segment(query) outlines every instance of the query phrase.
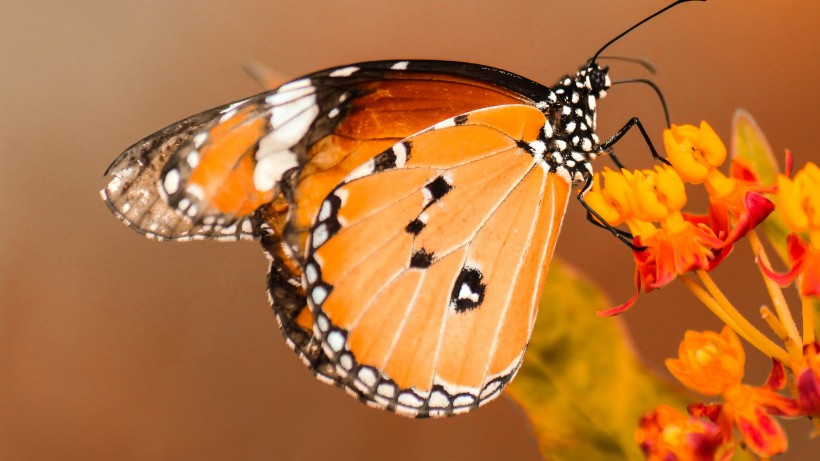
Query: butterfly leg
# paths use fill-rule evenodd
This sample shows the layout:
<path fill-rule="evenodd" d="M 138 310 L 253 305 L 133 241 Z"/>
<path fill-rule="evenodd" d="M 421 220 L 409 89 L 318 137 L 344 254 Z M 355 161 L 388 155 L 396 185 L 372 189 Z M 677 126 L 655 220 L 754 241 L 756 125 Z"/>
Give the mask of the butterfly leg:
<path fill-rule="evenodd" d="M 624 165 L 619 159 L 616 155 L 614 150 L 612 147 L 608 147 L 605 151 L 611 160 L 616 166 L 619 170 L 625 169 Z"/>
<path fill-rule="evenodd" d="M 652 155 L 653 159 L 669 165 L 669 162 L 664 158 L 659 155 L 646 131 L 637 117 L 632 117 L 622 128 L 606 141 L 599 146 L 598 151 L 605 151 L 610 152 L 611 147 L 621 139 L 633 126 L 637 126 L 641 133 Z M 621 162 L 616 162 L 617 164 Z"/>
<path fill-rule="evenodd" d="M 632 243 L 633 235 L 630 233 L 617 228 L 611 225 L 586 202 L 583 197 L 588 190 L 592 187 L 593 183 L 592 176 L 587 177 L 583 186 L 577 197 L 578 200 L 587 211 L 587 220 L 597 226 L 607 230 L 622 242 L 628 246 L 633 250 L 638 251 L 645 249 L 645 247 L 638 247 Z"/>

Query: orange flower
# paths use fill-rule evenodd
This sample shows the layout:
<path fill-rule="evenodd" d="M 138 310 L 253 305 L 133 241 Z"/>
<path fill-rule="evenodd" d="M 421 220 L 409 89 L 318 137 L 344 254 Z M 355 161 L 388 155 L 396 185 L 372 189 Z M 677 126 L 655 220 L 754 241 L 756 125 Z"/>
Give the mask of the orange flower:
<path fill-rule="evenodd" d="M 687 331 L 678 351 L 679 359 L 667 359 L 665 363 L 672 374 L 687 387 L 705 395 L 717 395 L 721 393 L 727 388 L 740 383 L 744 375 L 745 354 L 739 339 L 732 329 L 726 326 L 720 334 L 710 331 L 701 332 Z"/>
<path fill-rule="evenodd" d="M 702 394 L 711 396 L 721 395 L 723 404 L 694 404 L 688 409 L 693 417 L 707 417 L 721 428 L 724 433 L 729 433 L 732 426 L 736 427 L 747 445 L 758 455 L 767 457 L 786 451 L 788 443 L 785 433 L 772 415 L 798 416 L 801 412 L 796 401 L 781 395 L 777 392 L 785 386 L 785 373 L 781 364 L 775 361 L 771 374 L 764 387 L 755 387 L 742 384 L 745 353 L 737 336 L 727 325 L 720 334 L 709 331 L 700 333 L 689 330 L 679 348 L 679 358 L 666 360 L 666 364 L 671 373 L 687 387 Z"/>
<path fill-rule="evenodd" d="M 695 184 L 707 182 L 707 187 L 719 190 L 723 189 L 722 178 L 715 174 L 716 168 L 723 164 L 727 155 L 726 147 L 718 136 L 707 122 L 702 121 L 699 128 L 692 125 L 672 125 L 670 129 L 664 130 L 663 138 L 668 160 L 685 181 Z"/>
<path fill-rule="evenodd" d="M 734 450 L 734 443 L 722 433 L 717 425 L 709 421 L 688 416 L 683 414 L 671 407 L 665 405 L 661 405 L 642 417 L 635 438 L 648 460 L 666 461 L 670 460 L 683 461 L 723 461 L 731 458 Z"/>
<path fill-rule="evenodd" d="M 791 179 L 784 175 L 779 175 L 777 196 L 779 209 L 786 225 L 792 232 L 787 239 L 787 247 L 791 268 L 786 274 L 778 274 L 761 264 L 761 268 L 768 277 L 782 286 L 789 285 L 797 276 L 802 276 L 799 286 L 800 293 L 804 296 L 820 297 L 820 168 L 810 162 Z M 808 234 L 807 242 L 800 234 Z"/>
<path fill-rule="evenodd" d="M 688 215 L 681 211 L 687 200 L 682 177 L 671 167 L 664 165 L 651 170 L 615 172 L 606 168 L 601 176 L 597 176 L 592 189 L 584 196 L 587 203 L 612 225 L 625 223 L 634 237 L 633 244 L 642 249 L 634 251 L 636 294 L 622 305 L 598 312 L 603 317 L 625 312 L 635 302 L 640 292 L 649 292 L 667 284 L 682 274 L 696 270 L 712 270 L 731 252 L 733 243 L 763 221 L 774 208 L 771 202 L 755 192 L 748 192 L 744 198 L 741 215 L 737 216 L 732 226 L 726 212 L 716 212 L 717 208 L 712 208 L 709 216 Z M 704 159 L 720 155 L 703 155 Z M 687 146 L 692 143 L 684 139 Z M 710 135 L 705 137 L 712 142 Z"/>
<path fill-rule="evenodd" d="M 788 440 L 784 431 L 777 421 L 770 416 L 774 414 L 786 414 L 793 417 L 796 412 L 796 406 L 793 400 L 784 397 L 771 390 L 764 388 L 758 388 L 746 385 L 737 385 L 728 388 L 724 394 L 724 402 L 723 409 L 733 421 L 747 446 L 757 455 L 763 457 L 768 457 L 785 452 L 788 447 Z"/>

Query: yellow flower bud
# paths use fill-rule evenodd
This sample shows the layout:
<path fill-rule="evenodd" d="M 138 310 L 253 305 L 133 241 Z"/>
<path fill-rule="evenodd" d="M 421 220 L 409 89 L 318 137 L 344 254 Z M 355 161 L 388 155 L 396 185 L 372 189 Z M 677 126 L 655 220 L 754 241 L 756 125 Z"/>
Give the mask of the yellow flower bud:
<path fill-rule="evenodd" d="M 637 205 L 635 212 L 636 216 L 645 221 L 650 221 L 657 222 L 663 219 L 667 216 L 668 210 L 659 199 L 656 189 L 657 176 L 653 174 L 654 172 L 650 170 L 645 172 L 640 171 L 636 171 L 633 177 L 632 186 L 635 193 Z"/>
<path fill-rule="evenodd" d="M 687 198 L 684 184 L 680 177 L 674 169 L 668 166 L 655 166 L 657 177 L 657 190 L 661 199 L 669 210 L 681 210 L 687 201 Z"/>
<path fill-rule="evenodd" d="M 698 140 L 695 142 L 697 148 L 701 150 L 706 161 L 711 167 L 717 167 L 723 164 L 727 155 L 727 150 L 724 144 L 718 135 L 706 121 L 701 121 Z"/>
<path fill-rule="evenodd" d="M 673 130 L 667 128 L 663 135 L 665 148 L 667 153 L 667 159 L 673 166 L 682 178 L 686 181 L 693 184 L 699 184 L 705 179 L 708 172 L 708 168 L 697 161 L 693 155 L 694 147 L 690 140 L 681 138 L 675 136 Z"/>

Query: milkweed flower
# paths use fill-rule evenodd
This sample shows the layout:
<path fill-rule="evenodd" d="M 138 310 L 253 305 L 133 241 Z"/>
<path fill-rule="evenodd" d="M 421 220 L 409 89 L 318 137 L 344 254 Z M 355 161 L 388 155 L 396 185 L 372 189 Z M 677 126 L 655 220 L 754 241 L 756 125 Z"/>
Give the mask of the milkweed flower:
<path fill-rule="evenodd" d="M 670 372 L 682 383 L 687 387 L 700 393 L 709 396 L 718 395 L 730 386 L 741 382 L 744 374 L 745 356 L 744 350 L 737 335 L 730 328 L 724 328 L 720 334 L 710 331 L 701 332 L 687 331 L 683 341 L 679 347 L 677 359 L 667 359 L 665 363 Z"/>
<path fill-rule="evenodd" d="M 666 360 L 667 369 L 686 387 L 707 396 L 720 396 L 723 402 L 719 404 L 692 404 L 689 409 L 692 416 L 706 416 L 727 434 L 735 427 L 746 445 L 757 455 L 766 457 L 785 452 L 788 447 L 788 441 L 782 428 L 772 416 L 796 416 L 802 414 L 795 400 L 783 396 L 776 392 L 785 386 L 785 374 L 782 366 L 776 360 L 767 383 L 761 387 L 750 386 L 742 383 L 745 361 L 745 353 L 737 335 L 727 325 L 719 334 L 711 331 L 700 332 L 688 331 L 679 348 L 679 358 Z"/>
<path fill-rule="evenodd" d="M 806 165 L 791 178 L 782 174 L 778 176 L 778 187 L 777 194 L 778 208 L 785 224 L 792 233 L 787 238 L 787 249 L 791 268 L 786 274 L 778 274 L 762 264 L 761 268 L 767 276 L 782 286 L 787 286 L 800 276 L 799 289 L 802 296 L 820 297 L 820 168 L 811 162 Z M 807 235 L 807 239 L 802 236 Z"/>
<path fill-rule="evenodd" d="M 730 437 L 723 433 L 718 425 L 708 420 L 683 414 L 674 408 L 666 405 L 661 405 L 642 417 L 635 435 L 635 439 L 648 460 L 657 461 L 725 461 L 732 457 L 734 450 L 734 445 Z"/>
<path fill-rule="evenodd" d="M 742 166 L 733 169 L 733 176 L 726 177 L 717 169 L 726 160 L 726 148 L 718 136 L 706 122 L 702 122 L 700 127 L 689 125 L 674 125 L 663 133 L 669 164 L 646 170 L 616 172 L 608 169 L 596 176 L 593 187 L 585 196 L 587 203 L 610 225 L 626 224 L 634 238 L 633 244 L 640 249 L 634 251 L 636 293 L 624 304 L 598 313 L 604 316 L 622 313 L 634 304 L 639 293 L 652 291 L 669 283 L 680 275 L 695 271 L 712 271 L 732 250 L 733 244 L 762 222 L 774 209 L 774 204 L 760 193 L 772 189 L 761 185 L 751 170 Z M 686 182 L 705 185 L 710 197 L 709 214 L 702 216 L 682 212 L 687 200 L 685 186 Z"/>

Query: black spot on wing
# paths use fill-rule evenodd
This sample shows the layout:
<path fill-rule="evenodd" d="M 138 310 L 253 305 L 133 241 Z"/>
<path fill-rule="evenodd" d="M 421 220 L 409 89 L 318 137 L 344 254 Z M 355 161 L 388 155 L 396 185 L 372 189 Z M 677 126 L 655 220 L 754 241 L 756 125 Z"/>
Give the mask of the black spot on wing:
<path fill-rule="evenodd" d="M 455 282 L 451 295 L 451 305 L 458 314 L 478 308 L 483 302 L 485 294 L 486 285 L 482 282 L 483 276 L 478 269 L 470 267 L 463 267 Z"/>
<path fill-rule="evenodd" d="M 446 178 L 442 176 L 438 176 L 438 177 L 426 185 L 424 188 L 427 192 L 428 201 L 425 205 L 425 209 L 433 203 L 439 200 L 452 190 L 453 186 L 448 182 Z"/>
<path fill-rule="evenodd" d="M 428 267 L 432 264 L 434 254 L 427 251 L 427 250 L 423 248 L 418 250 L 412 255 L 410 263 L 410 268 L 417 268 L 424 269 Z"/>
<path fill-rule="evenodd" d="M 387 170 L 395 168 L 397 165 L 397 156 L 393 148 L 390 148 L 374 157 L 374 172 L 378 172 Z"/>
<path fill-rule="evenodd" d="M 412 221 L 405 227 L 405 231 L 414 235 L 418 235 L 425 227 L 426 225 L 421 219 L 417 218 Z"/>
<path fill-rule="evenodd" d="M 378 172 L 403 166 L 410 157 L 411 147 L 411 143 L 408 141 L 404 141 L 377 155 L 374 159 L 373 171 Z"/>
<path fill-rule="evenodd" d="M 453 120 L 455 125 L 462 125 L 466 122 L 468 118 L 467 114 L 457 115 Z"/>

